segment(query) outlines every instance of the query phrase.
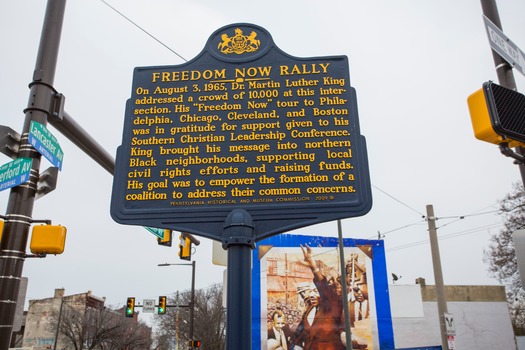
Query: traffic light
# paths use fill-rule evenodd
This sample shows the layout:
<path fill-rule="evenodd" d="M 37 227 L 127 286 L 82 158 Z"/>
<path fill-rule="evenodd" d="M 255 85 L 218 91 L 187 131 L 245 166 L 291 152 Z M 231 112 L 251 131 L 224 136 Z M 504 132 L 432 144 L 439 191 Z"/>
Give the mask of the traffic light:
<path fill-rule="evenodd" d="M 201 345 L 201 341 L 191 340 L 189 340 L 188 343 L 189 347 L 195 348 L 196 347 L 200 347 Z"/>
<path fill-rule="evenodd" d="M 475 136 L 478 139 L 495 144 L 508 143 L 509 147 L 525 146 L 525 96 L 513 90 L 503 87 L 492 82 L 485 82 L 483 87 L 469 96 L 467 100 L 473 128 Z"/>
<path fill-rule="evenodd" d="M 134 317 L 135 299 L 134 297 L 129 297 L 127 298 L 126 311 L 126 317 Z"/>
<path fill-rule="evenodd" d="M 179 238 L 179 255 L 180 259 L 185 260 L 191 260 L 191 252 L 192 244 L 191 240 L 187 235 L 181 234 Z"/>
<path fill-rule="evenodd" d="M 171 247 L 172 245 L 172 231 L 169 229 L 164 229 L 164 234 L 162 240 L 161 238 L 157 238 L 158 245 L 168 246 Z"/>
<path fill-rule="evenodd" d="M 159 299 L 158 314 L 165 314 L 166 312 L 166 305 L 167 297 L 165 296 L 160 296 Z"/>

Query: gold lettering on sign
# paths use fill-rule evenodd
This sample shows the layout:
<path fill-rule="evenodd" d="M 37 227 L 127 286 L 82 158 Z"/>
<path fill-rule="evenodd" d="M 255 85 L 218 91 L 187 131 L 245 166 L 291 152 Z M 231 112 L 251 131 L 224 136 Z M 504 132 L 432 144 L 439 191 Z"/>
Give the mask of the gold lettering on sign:
<path fill-rule="evenodd" d="M 322 59 L 270 65 L 248 63 L 226 68 L 199 69 L 196 65 L 185 69 L 168 68 L 164 70 L 157 68 L 144 72 L 145 82 L 133 87 L 134 94 L 131 100 L 128 127 L 131 136 L 128 147 L 126 190 L 126 200 L 137 203 L 152 202 L 168 206 L 242 205 L 293 204 L 299 202 L 325 202 L 345 200 L 356 191 L 355 181 L 357 177 L 354 145 L 351 141 L 353 101 L 347 77 L 341 76 L 340 62 Z M 256 32 L 245 33 L 238 28 L 232 33 L 223 33 L 217 48 L 224 55 L 238 55 L 257 51 L 261 44 Z"/>

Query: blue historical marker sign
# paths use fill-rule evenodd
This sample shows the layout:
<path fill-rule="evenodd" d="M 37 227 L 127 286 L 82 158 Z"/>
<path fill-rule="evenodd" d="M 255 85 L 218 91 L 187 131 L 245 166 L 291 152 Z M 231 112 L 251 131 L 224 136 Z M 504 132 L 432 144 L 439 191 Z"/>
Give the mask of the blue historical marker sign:
<path fill-rule="evenodd" d="M 245 209 L 253 219 L 257 240 L 291 229 L 327 221 L 364 215 L 370 210 L 372 202 L 365 139 L 360 133 L 355 89 L 351 87 L 347 56 L 304 58 L 292 57 L 279 49 L 265 29 L 252 24 L 241 23 L 223 27 L 211 35 L 203 51 L 189 63 L 173 66 L 139 67 L 134 70 L 131 98 L 127 102 L 122 143 L 117 152 L 111 209 L 113 219 L 121 223 L 174 229 L 220 240 L 225 219 L 234 209 Z"/>

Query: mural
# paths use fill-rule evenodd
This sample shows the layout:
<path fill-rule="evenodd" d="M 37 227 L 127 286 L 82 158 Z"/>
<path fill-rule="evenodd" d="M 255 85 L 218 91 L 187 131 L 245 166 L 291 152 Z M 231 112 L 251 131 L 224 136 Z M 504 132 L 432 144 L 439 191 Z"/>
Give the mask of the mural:
<path fill-rule="evenodd" d="M 348 305 L 352 349 L 394 349 L 383 241 L 344 239 L 344 264 L 341 264 L 337 238 L 313 236 L 277 235 L 257 243 L 253 261 L 253 311 L 254 325 L 252 348 L 264 350 L 346 350 L 346 341 L 344 303 Z M 343 277 L 346 282 L 347 294 L 343 295 Z"/>

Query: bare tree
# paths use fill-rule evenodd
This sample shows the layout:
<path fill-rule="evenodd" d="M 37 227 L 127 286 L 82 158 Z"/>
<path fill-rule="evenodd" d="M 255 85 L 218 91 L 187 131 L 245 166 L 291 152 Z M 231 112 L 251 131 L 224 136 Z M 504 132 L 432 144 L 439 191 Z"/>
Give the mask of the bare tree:
<path fill-rule="evenodd" d="M 59 339 L 63 349 L 71 349 L 78 350 L 87 349 L 114 350 L 127 349 L 129 350 L 138 349 L 142 350 L 151 348 L 151 330 L 143 324 L 138 322 L 135 318 L 129 319 L 124 316 L 124 310 L 115 310 L 108 308 L 94 308 L 86 307 L 80 308 L 71 306 L 64 302 L 61 306 L 60 311 L 53 315 L 50 327 L 55 333 L 58 331 Z"/>
<path fill-rule="evenodd" d="M 516 254 L 512 238 L 512 232 L 525 228 L 525 192 L 522 184 L 515 184 L 513 192 L 508 194 L 499 202 L 501 213 L 504 219 L 504 227 L 496 234 L 491 237 L 489 247 L 484 252 L 484 262 L 488 264 L 488 268 L 490 275 L 506 286 L 507 297 L 512 319 L 514 331 L 516 335 L 525 335 L 525 292 L 522 285 L 518 268 Z"/>
<path fill-rule="evenodd" d="M 225 350 L 225 330 L 226 322 L 225 313 L 222 303 L 222 284 L 216 284 L 206 288 L 195 291 L 195 303 L 193 329 L 193 340 L 197 340 L 201 341 L 201 350 Z M 190 314 L 189 305 L 191 305 L 191 291 L 184 291 L 169 298 L 168 305 L 178 305 L 181 307 L 168 307 L 166 315 L 157 315 L 154 320 L 157 330 L 157 338 L 158 344 L 156 349 L 163 350 L 168 349 L 171 342 L 179 341 L 179 344 L 184 344 L 183 349 L 187 348 L 190 332 Z"/>

